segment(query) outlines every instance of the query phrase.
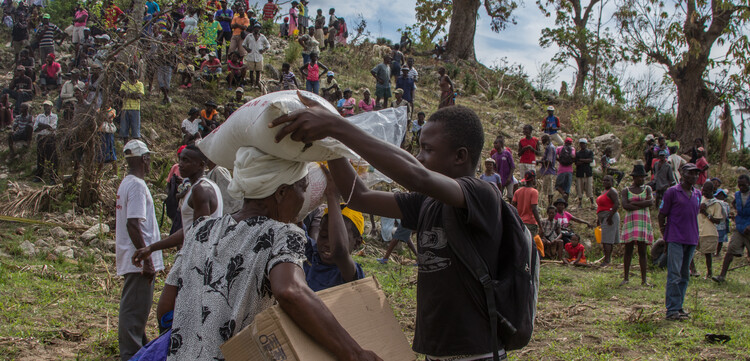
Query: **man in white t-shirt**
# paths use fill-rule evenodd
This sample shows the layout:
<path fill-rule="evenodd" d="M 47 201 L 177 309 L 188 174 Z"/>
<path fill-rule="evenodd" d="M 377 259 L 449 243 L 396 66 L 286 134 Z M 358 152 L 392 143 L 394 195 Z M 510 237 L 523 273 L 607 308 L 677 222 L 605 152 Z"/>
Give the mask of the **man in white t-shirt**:
<path fill-rule="evenodd" d="M 159 241 L 160 235 L 152 196 L 143 178 L 150 170 L 150 153 L 145 143 L 139 140 L 131 140 L 123 147 L 128 167 L 128 173 L 119 186 L 116 199 L 116 266 L 118 276 L 124 276 L 124 283 L 120 303 L 118 334 L 121 360 L 128 360 L 148 341 L 145 334 L 146 324 L 152 303 L 155 273 L 164 269 L 163 261 L 161 252 L 155 252 L 145 259 L 141 267 L 134 266 L 130 259 L 136 250 Z"/>
<path fill-rule="evenodd" d="M 181 128 L 183 135 L 183 144 L 193 144 L 196 140 L 201 138 L 200 132 L 200 128 L 202 121 L 200 117 L 200 111 L 194 107 L 189 110 L 188 117 L 182 121 Z"/>

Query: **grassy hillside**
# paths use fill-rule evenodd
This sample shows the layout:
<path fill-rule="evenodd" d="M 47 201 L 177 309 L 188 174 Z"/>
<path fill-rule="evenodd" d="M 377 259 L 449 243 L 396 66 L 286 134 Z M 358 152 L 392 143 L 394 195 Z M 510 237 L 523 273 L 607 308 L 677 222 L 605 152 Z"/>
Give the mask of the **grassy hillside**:
<path fill-rule="evenodd" d="M 746 359 L 750 343 L 750 266 L 731 272 L 727 284 L 719 286 L 702 279 L 693 278 L 686 304 L 694 319 L 685 323 L 663 322 L 664 271 L 653 270 L 648 275 L 655 288 L 642 288 L 634 284 L 618 289 L 622 271 L 615 266 L 605 269 L 567 267 L 552 263 L 542 265 L 537 329 L 529 347 L 510 354 L 516 360 L 700 360 Z M 29 360 L 81 359 L 86 360 L 117 360 L 117 312 L 122 280 L 115 275 L 111 233 L 91 241 L 79 241 L 78 228 L 67 235 L 52 234 L 52 226 L 0 221 L 0 359 Z M 507 136 L 511 147 L 520 139 L 523 124 L 540 125 L 547 104 L 556 105 L 565 133 L 575 138 L 612 132 L 622 139 L 624 153 L 618 159 L 618 168 L 628 172 L 640 154 L 642 137 L 650 131 L 667 129 L 664 121 L 654 118 L 653 113 L 631 114 L 602 102 L 586 105 L 535 90 L 521 73 L 508 67 L 492 69 L 468 64 L 446 64 L 427 57 L 417 57 L 416 66 L 420 73 L 415 110 L 430 114 L 438 108 L 437 68 L 444 65 L 462 93 L 456 103 L 473 108 L 484 122 L 486 157 L 496 134 Z M 36 154 L 33 145 L 19 158 L 9 159 L 5 145 L 0 145 L 0 213 L 83 227 L 99 222 L 113 224 L 113 196 L 125 169 L 121 161 L 119 176 L 109 171 L 102 180 L 103 202 L 93 209 L 76 209 L 74 197 L 62 193 L 62 186 L 43 188 L 30 182 Z M 163 183 L 181 139 L 179 125 L 189 109 L 211 99 L 223 105 L 234 95 L 222 86 L 204 89 L 196 86 L 189 90 L 174 89 L 172 105 L 162 105 L 156 90 L 142 104 L 142 134 L 155 151 L 153 171 L 147 179 L 156 198 L 163 197 Z M 389 265 L 381 265 L 374 260 L 384 252 L 381 240 L 369 237 L 355 259 L 379 279 L 409 340 L 414 332 L 417 272 L 408 253 L 399 253 Z M 358 100 L 364 87 L 375 88 L 369 70 L 381 60 L 369 44 L 322 53 L 321 62 L 332 69 L 343 88 L 352 88 Z M 287 55 L 285 42 L 272 38 L 273 48 L 265 60 L 278 70 Z M 725 333 L 733 339 L 723 346 L 705 343 L 704 333 Z M 737 176 L 727 168 L 720 173 L 731 189 Z M 8 48 L 1 48 L 3 73 L 10 70 Z M 575 228 L 589 244 L 594 232 L 585 228 Z M 576 215 L 593 221 L 593 210 L 573 210 Z M 602 254 L 596 245 L 588 250 L 590 260 L 598 259 Z M 151 316 L 149 335 L 156 336 L 156 323 Z M 160 293 L 165 276 L 158 276 L 156 298 Z M 256 88 L 244 94 L 253 97 L 262 95 Z M 297 69 L 302 58 L 289 55 Z M 171 266 L 174 254 L 170 251 L 165 263 Z M 42 99 L 38 98 L 32 103 L 38 112 Z M 622 263 L 618 246 L 614 263 Z M 698 259 L 698 269 L 704 274 L 703 260 Z M 35 253 L 30 254 L 26 242 L 34 245 Z M 741 266 L 748 261 L 739 258 L 734 265 Z M 74 253 L 71 260 L 64 256 L 68 249 Z M 161 228 L 168 231 L 168 221 Z"/>

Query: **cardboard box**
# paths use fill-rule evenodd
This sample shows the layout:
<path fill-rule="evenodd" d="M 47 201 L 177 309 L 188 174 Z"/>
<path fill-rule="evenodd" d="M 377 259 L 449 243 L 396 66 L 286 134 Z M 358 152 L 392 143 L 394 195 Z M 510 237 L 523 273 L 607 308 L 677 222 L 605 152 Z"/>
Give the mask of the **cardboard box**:
<path fill-rule="evenodd" d="M 359 344 L 363 348 L 374 352 L 385 361 L 402 361 L 415 360 L 415 356 L 393 313 L 384 293 L 373 276 L 325 290 L 317 293 L 339 322 Z M 241 331 L 221 346 L 222 353 L 227 361 L 335 361 L 334 355 L 319 345 L 295 324 L 293 320 L 277 305 L 258 314 L 251 325 Z"/>

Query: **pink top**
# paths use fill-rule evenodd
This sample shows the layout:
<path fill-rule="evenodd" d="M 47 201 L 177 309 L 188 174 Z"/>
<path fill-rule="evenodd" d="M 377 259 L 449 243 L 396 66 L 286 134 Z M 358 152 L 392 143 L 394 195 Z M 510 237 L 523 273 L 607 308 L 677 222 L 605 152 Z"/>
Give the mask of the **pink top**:
<path fill-rule="evenodd" d="M 50 66 L 46 62 L 42 67 L 42 71 L 45 71 L 48 77 L 52 78 L 56 77 L 58 73 L 61 69 L 61 65 L 57 62 L 53 62 Z"/>
<path fill-rule="evenodd" d="M 84 16 L 85 17 L 83 22 L 75 22 L 74 25 L 78 27 L 87 25 L 86 24 L 86 22 L 88 18 L 88 13 L 87 11 L 82 9 L 83 10 L 76 11 L 74 18 L 78 18 L 82 16 Z"/>
<path fill-rule="evenodd" d="M 342 111 L 343 115 L 353 115 L 354 113 L 354 106 L 356 102 L 355 98 L 351 97 L 347 99 L 346 99 L 343 105 L 343 109 Z M 350 107 L 350 109 L 346 108 Z"/>
<path fill-rule="evenodd" d="M 307 64 L 307 75 L 306 79 L 310 81 L 319 81 L 320 76 L 319 73 L 319 64 L 316 62 L 314 65 L 310 63 Z"/>
<path fill-rule="evenodd" d="M 563 229 L 567 229 L 569 228 L 570 220 L 572 219 L 572 215 L 568 212 L 563 210 L 563 214 L 555 213 L 554 220 L 559 221 L 560 224 Z"/>
<path fill-rule="evenodd" d="M 365 103 L 364 100 L 361 100 L 358 105 L 361 110 L 365 112 L 368 112 L 373 110 L 375 105 L 375 100 L 372 98 L 370 98 L 370 104 Z"/>

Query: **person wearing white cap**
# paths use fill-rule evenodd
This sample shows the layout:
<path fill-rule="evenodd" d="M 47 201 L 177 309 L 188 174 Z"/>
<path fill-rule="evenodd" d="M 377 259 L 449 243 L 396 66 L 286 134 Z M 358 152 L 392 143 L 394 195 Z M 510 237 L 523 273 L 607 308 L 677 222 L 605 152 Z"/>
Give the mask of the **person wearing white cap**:
<path fill-rule="evenodd" d="M 130 260 L 136 250 L 159 241 L 160 233 L 152 196 L 144 180 L 145 175 L 150 171 L 150 152 L 145 143 L 139 140 L 131 140 L 123 148 L 128 166 L 128 172 L 118 188 L 116 200 L 116 263 L 117 275 L 125 277 L 120 301 L 118 334 L 121 360 L 128 360 L 148 341 L 145 334 L 146 326 L 152 303 L 155 273 L 164 269 L 161 251 L 155 252 L 145 259 L 141 267 L 137 267 Z"/>
<path fill-rule="evenodd" d="M 43 103 L 44 112 L 38 115 L 34 121 L 33 130 L 37 136 L 37 158 L 34 182 L 41 182 L 47 168 L 50 172 L 50 183 L 54 185 L 54 178 L 58 163 L 55 138 L 55 132 L 57 128 L 58 116 L 52 112 L 53 107 L 53 103 L 46 99 Z M 53 167 L 49 170 L 50 165 Z"/>
<path fill-rule="evenodd" d="M 322 95 L 326 100 L 332 101 L 336 101 L 339 97 L 335 96 L 340 89 L 338 84 L 335 78 L 335 73 L 332 71 L 328 71 L 325 79 L 323 80 L 321 85 Z"/>
<path fill-rule="evenodd" d="M 169 361 L 196 359 L 206 360 L 223 358 L 220 347 L 225 341 L 250 324 L 256 315 L 277 302 L 299 327 L 342 360 L 380 360 L 374 353 L 362 349 L 340 325 L 328 309 L 308 286 L 302 266 L 305 259 L 305 233 L 295 223 L 302 208 L 308 184 L 308 162 L 289 161 L 272 156 L 252 147 L 243 147 L 238 150 L 234 165 L 234 176 L 228 187 L 229 195 L 245 201 L 238 212 L 217 218 L 200 218 L 185 235 L 184 247 L 167 277 L 156 313 L 161 325 L 166 326 L 172 314 Z"/>
<path fill-rule="evenodd" d="M 589 197 L 592 207 L 595 207 L 593 192 L 593 171 L 591 165 L 594 159 L 594 152 L 587 148 L 588 140 L 582 137 L 579 141 L 579 149 L 577 150 L 574 158 L 576 166 L 576 192 L 579 199 L 579 207 L 582 207 L 582 203 L 584 195 Z"/>
<path fill-rule="evenodd" d="M 548 116 L 544 120 L 542 125 L 544 133 L 548 134 L 551 140 L 555 145 L 559 146 L 563 145 L 563 140 L 558 132 L 559 132 L 560 128 L 560 121 L 558 117 L 554 115 L 555 107 L 550 105 L 547 109 Z"/>

